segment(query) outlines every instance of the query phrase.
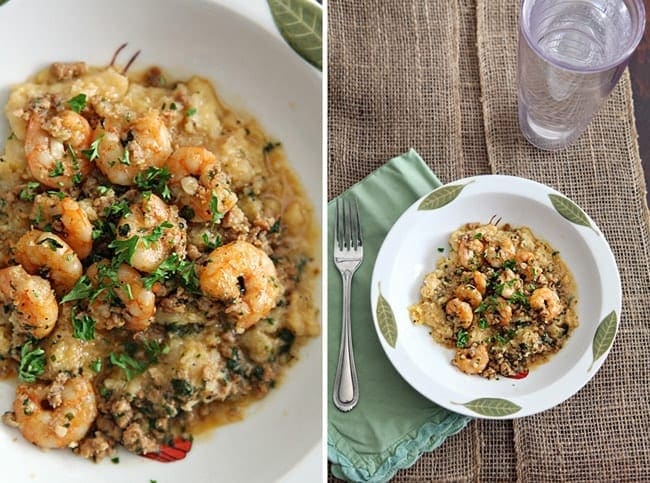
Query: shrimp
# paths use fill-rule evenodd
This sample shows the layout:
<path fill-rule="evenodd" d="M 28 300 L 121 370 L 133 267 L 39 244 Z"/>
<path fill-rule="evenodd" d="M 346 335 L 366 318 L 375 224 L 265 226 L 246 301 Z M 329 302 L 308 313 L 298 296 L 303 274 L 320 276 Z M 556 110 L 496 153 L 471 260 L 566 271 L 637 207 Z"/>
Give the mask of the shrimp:
<path fill-rule="evenodd" d="M 484 249 L 483 243 L 478 239 L 471 237 L 468 235 L 464 235 L 459 243 L 458 250 L 458 257 L 461 265 L 466 268 L 472 268 L 480 264 L 480 259 L 477 261 L 477 257 L 481 255 Z"/>
<path fill-rule="evenodd" d="M 58 304 L 54 293 L 48 281 L 36 275 L 30 275 L 19 265 L 5 268 L 0 270 L 0 302 L 4 305 L 5 314 L 9 313 L 9 318 L 16 331 L 30 335 L 38 340 L 50 334 L 54 328 L 58 317 Z"/>
<path fill-rule="evenodd" d="M 461 300 L 467 302 L 474 308 L 478 307 L 482 300 L 482 296 L 479 290 L 475 287 L 471 285 L 461 285 L 456 288 L 455 293 L 456 297 Z"/>
<path fill-rule="evenodd" d="M 538 310 L 543 320 L 548 323 L 562 312 L 563 308 L 562 304 L 556 292 L 548 287 L 543 287 L 533 291 L 530 297 L 529 303 L 533 309 Z"/>
<path fill-rule="evenodd" d="M 67 110 L 53 116 L 47 122 L 42 115 L 32 114 L 28 122 L 25 137 L 25 153 L 28 167 L 33 177 L 42 184 L 51 188 L 69 189 L 80 181 L 80 177 L 87 174 L 92 167 L 87 159 L 82 155 L 81 151 L 89 147 L 91 140 L 91 131 L 88 121 L 81 115 L 71 110 Z"/>
<path fill-rule="evenodd" d="M 58 195 L 42 194 L 36 196 L 32 212 L 32 218 L 36 220 L 39 228 L 48 227 L 64 239 L 81 259 L 86 258 L 92 250 L 93 242 L 92 235 L 93 227 L 86 213 L 75 200 L 67 196 L 61 199 Z"/>
<path fill-rule="evenodd" d="M 273 262 L 265 252 L 251 244 L 243 241 L 235 241 L 217 248 L 210 253 L 207 261 L 199 276 L 200 287 L 208 295 L 220 300 L 226 301 L 230 304 L 226 312 L 234 315 L 237 320 L 237 329 L 242 332 L 267 315 L 275 306 L 282 291 Z"/>
<path fill-rule="evenodd" d="M 130 213 L 121 218 L 117 226 L 117 240 L 125 240 L 134 236 L 138 237 L 133 253 L 129 262 L 131 266 L 143 272 L 150 273 L 156 270 L 162 261 L 174 252 L 184 257 L 184 252 L 186 244 L 186 223 L 179 219 L 177 207 L 169 206 L 160 198 L 153 194 L 146 196 L 142 196 L 140 201 L 130 206 Z"/>
<path fill-rule="evenodd" d="M 537 273 L 542 274 L 540 269 L 538 273 L 538 268 L 534 267 L 534 254 L 527 250 L 519 250 L 515 255 L 515 261 L 520 273 L 523 273 L 524 278 L 528 281 L 532 281 L 536 279 Z"/>
<path fill-rule="evenodd" d="M 74 447 L 86 435 L 97 416 L 97 403 L 95 393 L 91 382 L 80 376 L 62 382 L 58 380 L 49 384 L 39 382 L 19 384 L 16 390 L 16 397 L 13 404 L 13 411 L 16 423 L 25 439 L 42 448 L 55 448 Z"/>
<path fill-rule="evenodd" d="M 475 287 L 482 296 L 484 295 L 487 287 L 487 279 L 486 275 L 478 271 L 474 271 L 472 274 L 473 283 Z"/>
<path fill-rule="evenodd" d="M 458 349 L 452 362 L 458 369 L 467 374 L 480 374 L 487 367 L 489 360 L 489 356 L 487 348 L 485 344 L 478 344 L 474 343 L 471 347 L 464 349 Z"/>
<path fill-rule="evenodd" d="M 495 268 L 501 267 L 505 261 L 513 258 L 515 254 L 515 247 L 511 239 L 506 236 L 502 236 L 495 240 L 488 241 L 485 256 L 488 263 Z"/>
<path fill-rule="evenodd" d="M 498 324 L 504 327 L 510 324 L 512 317 L 512 308 L 505 299 L 499 297 L 496 302 L 491 311 L 486 312 L 486 319 L 490 325 L 494 325 Z"/>
<path fill-rule="evenodd" d="M 150 167 L 161 167 L 172 152 L 171 135 L 163 121 L 157 113 L 153 112 L 136 119 L 124 130 L 120 123 L 110 119 L 105 122 L 103 133 L 98 132 L 98 136 L 103 135 L 98 147 L 98 157 L 95 162 L 100 170 L 112 183 L 127 186 L 134 185 L 134 176 Z"/>
<path fill-rule="evenodd" d="M 445 309 L 447 315 L 451 316 L 458 320 L 463 328 L 467 328 L 471 325 L 473 318 L 473 312 L 472 308 L 469 303 L 462 301 L 458 298 L 453 298 L 447 302 Z"/>
<path fill-rule="evenodd" d="M 217 219 L 234 207 L 238 198 L 229 186 L 229 180 L 213 153 L 202 147 L 179 147 L 167 160 L 166 165 L 171 173 L 170 187 L 180 203 L 192 209 L 196 220 L 205 222 Z M 218 212 L 214 214 L 214 208 Z"/>
<path fill-rule="evenodd" d="M 16 245 L 14 255 L 17 262 L 21 264 L 26 271 L 32 274 L 38 274 L 50 279 L 57 294 L 62 295 L 70 291 L 84 271 L 78 256 L 64 240 L 55 234 L 33 229 L 21 236 Z"/>
<path fill-rule="evenodd" d="M 510 269 L 506 269 L 500 274 L 499 279 L 502 287 L 500 295 L 504 298 L 508 299 L 512 297 L 516 291 L 520 291 L 523 287 L 521 279 Z"/>
<path fill-rule="evenodd" d="M 93 283 L 107 288 L 103 293 L 90 303 L 88 308 L 97 323 L 108 329 L 125 325 L 127 329 L 136 332 L 144 330 L 151 324 L 156 310 L 154 292 L 144 287 L 141 276 L 138 271 L 126 264 L 121 264 L 117 269 L 113 268 L 107 260 L 103 260 L 91 265 L 86 273 Z"/>

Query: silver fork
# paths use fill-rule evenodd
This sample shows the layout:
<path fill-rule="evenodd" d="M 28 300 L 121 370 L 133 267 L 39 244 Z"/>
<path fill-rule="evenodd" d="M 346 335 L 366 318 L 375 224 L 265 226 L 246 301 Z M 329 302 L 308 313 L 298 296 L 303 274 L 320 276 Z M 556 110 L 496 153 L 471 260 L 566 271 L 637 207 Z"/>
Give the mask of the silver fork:
<path fill-rule="evenodd" d="M 359 390 L 352 341 L 350 309 L 351 282 L 354 274 L 363 261 L 363 243 L 359 218 L 358 205 L 356 198 L 337 200 L 336 211 L 334 250 L 334 263 L 341 274 L 343 285 L 343 305 L 341 338 L 339 356 L 334 383 L 333 400 L 336 407 L 342 411 L 349 411 L 355 407 L 359 398 Z"/>

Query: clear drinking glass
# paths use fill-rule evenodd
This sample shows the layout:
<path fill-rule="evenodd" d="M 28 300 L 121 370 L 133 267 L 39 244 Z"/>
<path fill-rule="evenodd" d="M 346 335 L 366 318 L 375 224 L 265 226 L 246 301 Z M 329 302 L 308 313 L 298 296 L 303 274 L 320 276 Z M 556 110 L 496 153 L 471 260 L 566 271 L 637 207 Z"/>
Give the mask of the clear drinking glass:
<path fill-rule="evenodd" d="M 645 12 L 642 0 L 522 0 L 520 19 L 518 54 L 518 92 L 520 129 L 528 141 L 541 149 L 552 150 L 566 147 L 579 137 L 615 86 L 642 37 L 645 25 Z"/>

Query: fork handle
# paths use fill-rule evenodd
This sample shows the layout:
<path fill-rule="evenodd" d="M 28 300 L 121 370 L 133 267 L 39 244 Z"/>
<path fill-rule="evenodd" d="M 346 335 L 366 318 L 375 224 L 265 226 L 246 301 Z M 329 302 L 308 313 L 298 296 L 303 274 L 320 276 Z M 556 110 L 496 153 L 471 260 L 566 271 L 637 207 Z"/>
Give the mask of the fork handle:
<path fill-rule="evenodd" d="M 344 270 L 341 274 L 343 282 L 343 306 L 341 338 L 339 355 L 334 384 L 333 399 L 334 404 L 339 410 L 347 412 L 354 408 L 358 402 L 359 394 L 358 382 L 353 349 L 351 327 L 350 304 L 351 284 L 353 272 L 349 270 Z"/>

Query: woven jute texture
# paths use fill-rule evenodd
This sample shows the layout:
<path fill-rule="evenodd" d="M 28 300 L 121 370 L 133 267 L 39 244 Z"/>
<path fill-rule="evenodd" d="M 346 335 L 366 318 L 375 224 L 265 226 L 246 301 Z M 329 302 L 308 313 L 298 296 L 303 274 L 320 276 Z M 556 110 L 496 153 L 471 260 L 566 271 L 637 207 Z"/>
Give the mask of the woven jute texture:
<path fill-rule="evenodd" d="M 557 188 L 585 208 L 603 231 L 615 254 L 623 284 L 623 309 L 619 333 L 609 358 L 592 381 L 570 400 L 543 414 L 512 421 L 476 421 L 432 452 L 422 456 L 415 465 L 396 474 L 394 482 L 433 481 L 650 481 L 650 379 L 648 375 L 650 338 L 650 230 L 642 168 L 638 151 L 629 76 L 626 72 L 610 98 L 577 144 L 561 152 L 547 153 L 531 147 L 521 136 L 517 120 L 516 81 L 516 46 L 519 1 L 511 0 L 329 0 L 328 117 L 328 197 L 333 198 L 395 155 L 414 147 L 444 183 L 461 177 L 493 172 L 527 177 Z"/>

